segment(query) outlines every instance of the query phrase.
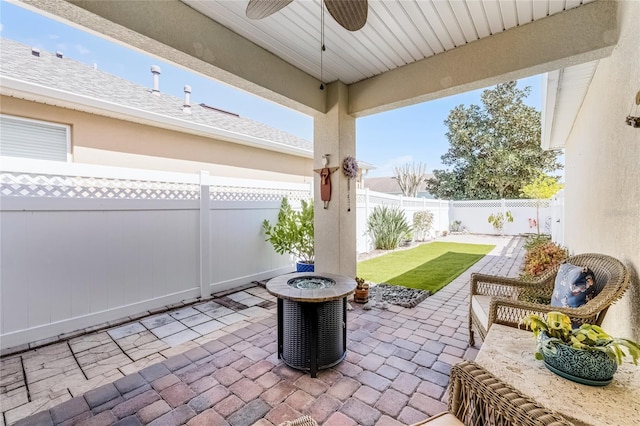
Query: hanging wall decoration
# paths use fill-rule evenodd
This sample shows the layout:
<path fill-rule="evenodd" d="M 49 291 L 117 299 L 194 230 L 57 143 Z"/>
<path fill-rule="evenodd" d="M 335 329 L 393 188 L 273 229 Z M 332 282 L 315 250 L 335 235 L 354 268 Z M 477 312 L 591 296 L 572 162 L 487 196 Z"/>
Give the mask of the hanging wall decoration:
<path fill-rule="evenodd" d="M 348 189 L 347 193 L 348 199 L 347 197 L 348 203 L 348 211 L 350 211 L 350 180 L 357 178 L 358 168 L 358 164 L 355 158 L 351 156 L 347 156 L 343 161 L 342 170 L 343 168 L 343 173 L 347 178 Z"/>
<path fill-rule="evenodd" d="M 640 128 L 640 110 L 639 112 L 640 104 L 640 91 L 636 94 L 635 103 L 635 112 L 636 116 L 632 115 L 634 109 L 633 104 L 629 115 L 626 117 L 625 122 L 626 124 L 634 128 Z"/>
<path fill-rule="evenodd" d="M 328 167 L 328 165 L 330 154 L 324 154 L 323 157 L 323 169 L 317 169 L 313 170 L 320 175 L 320 191 L 324 209 L 328 209 L 328 204 L 331 199 L 331 174 L 335 172 L 339 167 Z"/>

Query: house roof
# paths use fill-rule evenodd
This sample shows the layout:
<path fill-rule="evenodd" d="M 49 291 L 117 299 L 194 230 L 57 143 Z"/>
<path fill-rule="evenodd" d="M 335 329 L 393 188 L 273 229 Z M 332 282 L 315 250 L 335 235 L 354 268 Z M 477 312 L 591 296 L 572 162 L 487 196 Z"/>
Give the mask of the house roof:
<path fill-rule="evenodd" d="M 364 179 L 364 187 L 368 188 L 372 191 L 391 194 L 401 194 L 402 192 L 398 183 L 397 179 L 394 177 L 373 177 Z M 418 190 L 418 193 L 429 193 L 424 182 L 422 182 Z M 427 179 L 433 177 L 433 174 L 429 173 L 426 177 Z"/>
<path fill-rule="evenodd" d="M 253 120 L 212 108 L 195 104 L 190 105 L 191 114 L 183 112 L 184 99 L 160 92 L 152 93 L 152 88 L 142 86 L 69 58 L 61 57 L 46 51 L 40 51 L 38 55 L 33 54 L 31 47 L 5 38 L 0 38 L 0 76 L 1 80 L 0 94 L 71 108 L 83 111 L 171 129 L 292 154 L 310 158 L 314 157 L 312 142 Z"/>

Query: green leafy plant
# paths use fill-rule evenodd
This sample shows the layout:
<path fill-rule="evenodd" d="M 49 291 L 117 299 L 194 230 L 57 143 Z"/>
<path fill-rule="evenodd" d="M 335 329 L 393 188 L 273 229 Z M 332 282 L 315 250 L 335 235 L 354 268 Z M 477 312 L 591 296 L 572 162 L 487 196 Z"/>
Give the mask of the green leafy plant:
<path fill-rule="evenodd" d="M 540 225 L 539 210 L 541 202 L 541 199 L 549 199 L 564 187 L 558 182 L 558 178 L 546 175 L 540 171 L 536 178 L 526 185 L 522 187 L 521 192 L 522 195 L 527 198 L 535 199 L 536 207 L 536 220 L 537 234 L 540 234 Z"/>
<path fill-rule="evenodd" d="M 511 211 L 507 211 L 503 214 L 502 212 L 492 213 L 488 218 L 488 222 L 492 225 L 494 229 L 497 233 L 501 233 L 505 223 L 505 221 L 510 223 L 514 221 Z"/>
<path fill-rule="evenodd" d="M 634 364 L 638 365 L 638 359 L 640 355 L 640 345 L 636 342 L 623 338 L 616 338 L 609 335 L 600 326 L 589 324 L 583 324 L 578 328 L 573 329 L 570 318 L 565 314 L 558 312 L 549 312 L 546 319 L 534 314 L 529 315 L 521 320 L 520 323 L 531 329 L 538 342 L 537 350 L 534 357 L 542 361 L 544 348 L 553 351 L 555 344 L 562 344 L 570 346 L 576 349 L 605 352 L 610 358 L 621 364 L 626 354 L 623 349 L 625 347 Z M 544 332 L 551 338 L 544 344 L 538 339 L 538 335 Z"/>
<path fill-rule="evenodd" d="M 407 222 L 403 211 L 396 207 L 380 206 L 376 206 L 369 217 L 367 223 L 367 231 L 374 240 L 374 245 L 376 249 L 391 250 L 397 248 L 404 237 L 411 229 Z"/>
<path fill-rule="evenodd" d="M 263 229 L 267 237 L 266 241 L 270 242 L 277 253 L 282 254 L 290 254 L 296 257 L 300 261 L 304 263 L 314 263 L 314 213 L 313 200 L 308 201 L 302 200 L 300 210 L 293 209 L 285 196 L 282 200 L 276 224 L 272 226 L 268 220 L 264 220 L 263 225 Z"/>
<path fill-rule="evenodd" d="M 525 240 L 523 247 L 526 251 L 532 250 L 541 245 L 543 245 L 551 241 L 551 236 L 546 234 L 535 234 L 527 236 Z"/>
<path fill-rule="evenodd" d="M 462 232 L 464 229 L 460 220 L 456 220 L 450 223 L 450 231 L 453 232 Z"/>
<path fill-rule="evenodd" d="M 427 239 L 428 232 L 431 228 L 433 223 L 434 217 L 433 213 L 427 210 L 422 211 L 418 211 L 413 214 L 413 231 L 415 236 L 418 241 L 423 241 Z"/>
<path fill-rule="evenodd" d="M 525 258 L 524 269 L 520 277 L 525 280 L 530 280 L 541 275 L 550 269 L 555 267 L 567 259 L 569 253 L 567 249 L 549 240 L 545 242 L 541 239 L 534 242 L 525 254 Z"/>

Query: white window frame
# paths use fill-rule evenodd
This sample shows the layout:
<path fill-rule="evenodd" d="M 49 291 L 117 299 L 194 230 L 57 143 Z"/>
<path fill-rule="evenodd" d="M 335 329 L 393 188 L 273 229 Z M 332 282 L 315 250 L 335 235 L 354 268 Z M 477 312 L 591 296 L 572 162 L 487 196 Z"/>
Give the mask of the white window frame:
<path fill-rule="evenodd" d="M 10 115 L 11 114 L 4 114 L 0 113 L 0 118 L 8 118 L 13 120 L 34 123 L 47 126 L 61 128 L 65 129 L 66 139 L 66 162 L 68 163 L 73 162 L 73 156 L 71 152 L 71 126 L 66 124 L 55 123 L 53 122 Z"/>

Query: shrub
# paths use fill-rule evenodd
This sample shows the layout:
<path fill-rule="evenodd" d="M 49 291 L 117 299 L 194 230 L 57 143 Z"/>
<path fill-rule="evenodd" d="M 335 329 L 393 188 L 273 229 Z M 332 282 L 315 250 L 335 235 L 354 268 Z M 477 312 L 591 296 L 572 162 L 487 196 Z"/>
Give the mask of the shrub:
<path fill-rule="evenodd" d="M 270 242 L 277 253 L 282 254 L 290 254 L 296 257 L 296 259 L 304 263 L 314 263 L 314 212 L 313 199 L 307 201 L 301 200 L 301 210 L 294 210 L 285 196 L 282 200 L 276 224 L 272 226 L 268 220 L 264 220 L 262 226 L 267 237 L 266 241 Z"/>
<path fill-rule="evenodd" d="M 450 231 L 453 232 L 463 232 L 464 230 L 464 226 L 463 228 L 462 223 L 460 220 L 456 220 L 450 223 Z"/>
<path fill-rule="evenodd" d="M 392 208 L 387 206 L 376 206 L 367 221 L 367 231 L 374 240 L 374 245 L 376 249 L 391 250 L 397 248 L 404 237 L 411 229 L 406 220 L 403 211 L 396 207 Z"/>
<path fill-rule="evenodd" d="M 535 234 L 533 235 L 529 235 L 526 240 L 523 246 L 526 251 L 530 251 L 540 245 L 546 244 L 546 243 L 551 241 L 551 236 L 546 234 Z"/>
<path fill-rule="evenodd" d="M 522 279 L 531 279 L 539 276 L 550 269 L 558 265 L 568 257 L 568 253 L 567 249 L 551 241 L 548 241 L 543 243 L 537 244 L 527 251 L 525 255 L 525 263 L 524 270 L 522 274 Z"/>
<path fill-rule="evenodd" d="M 429 211 L 425 210 L 426 211 L 418 211 L 414 213 L 413 218 L 413 231 L 415 236 L 418 241 L 424 241 L 427 239 L 428 233 L 432 226 L 434 217 L 433 213 Z"/>

